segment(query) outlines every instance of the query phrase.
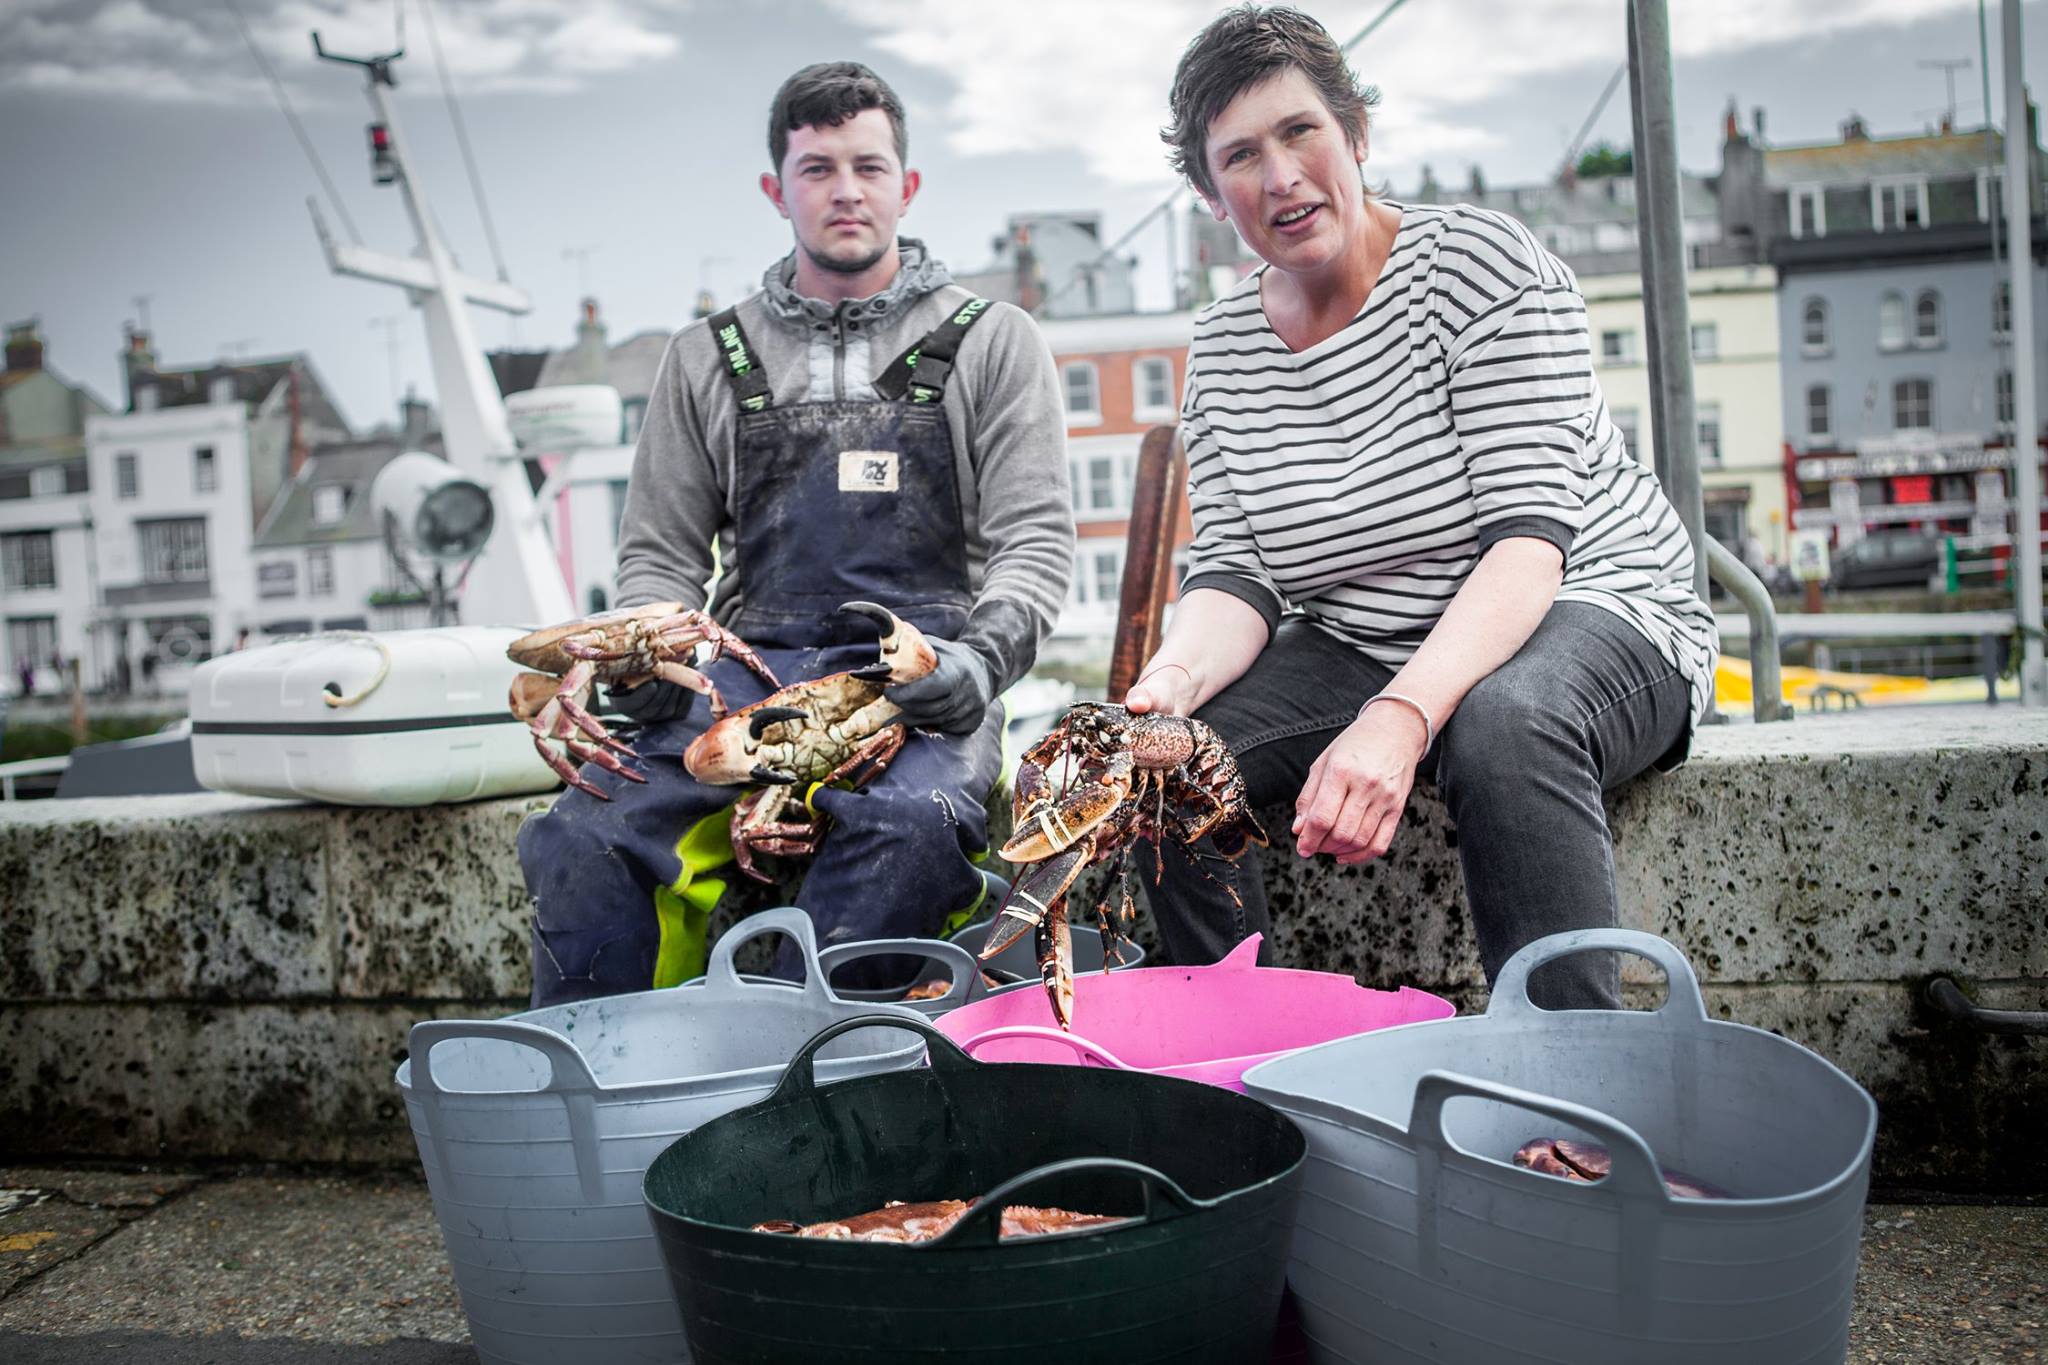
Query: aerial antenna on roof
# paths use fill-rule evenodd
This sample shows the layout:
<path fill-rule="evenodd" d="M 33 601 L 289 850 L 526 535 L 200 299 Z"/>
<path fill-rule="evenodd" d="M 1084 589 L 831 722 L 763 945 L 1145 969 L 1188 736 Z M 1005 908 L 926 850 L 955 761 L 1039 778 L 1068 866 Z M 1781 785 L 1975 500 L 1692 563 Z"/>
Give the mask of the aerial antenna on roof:
<path fill-rule="evenodd" d="M 1955 72 L 1959 69 L 1967 69 L 1975 65 L 1970 58 L 1955 59 L 1921 59 L 1916 62 L 1917 66 L 1924 69 L 1941 69 L 1945 75 L 1947 97 L 1944 130 L 1951 130 L 1955 125 L 1957 110 L 1955 82 Z"/>

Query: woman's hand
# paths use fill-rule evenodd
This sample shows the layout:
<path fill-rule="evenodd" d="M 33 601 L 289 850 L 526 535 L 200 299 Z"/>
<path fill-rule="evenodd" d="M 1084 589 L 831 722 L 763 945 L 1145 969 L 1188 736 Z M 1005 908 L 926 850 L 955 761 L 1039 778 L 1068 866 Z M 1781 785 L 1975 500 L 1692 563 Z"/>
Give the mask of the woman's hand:
<path fill-rule="evenodd" d="M 1124 704 L 1133 714 L 1156 713 L 1166 715 L 1187 716 L 1192 714 L 1200 699 L 1199 686 L 1187 666 L 1171 663 L 1154 663 L 1127 692 Z"/>
<path fill-rule="evenodd" d="M 1318 757 L 1297 800 L 1293 828 L 1300 857 L 1331 852 L 1340 864 L 1350 865 L 1384 855 L 1393 839 L 1428 738 L 1421 719 L 1401 705 L 1368 706 Z"/>

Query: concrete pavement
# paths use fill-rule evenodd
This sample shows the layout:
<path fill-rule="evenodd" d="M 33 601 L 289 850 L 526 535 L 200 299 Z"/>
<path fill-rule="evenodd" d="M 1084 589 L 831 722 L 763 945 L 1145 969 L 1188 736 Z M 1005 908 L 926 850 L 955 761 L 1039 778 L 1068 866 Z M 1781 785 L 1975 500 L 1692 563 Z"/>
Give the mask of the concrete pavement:
<path fill-rule="evenodd" d="M 302 1172 L 0 1168 L 0 1360 L 10 1365 L 57 1365 L 117 1361 L 173 1365 L 468 1365 L 475 1361 L 424 1184 L 411 1172 L 328 1174 Z M 1982 1365 L 2048 1361 L 2048 1206 L 1883 1203 L 1869 1208 L 1849 1360 L 1902 1365 Z"/>

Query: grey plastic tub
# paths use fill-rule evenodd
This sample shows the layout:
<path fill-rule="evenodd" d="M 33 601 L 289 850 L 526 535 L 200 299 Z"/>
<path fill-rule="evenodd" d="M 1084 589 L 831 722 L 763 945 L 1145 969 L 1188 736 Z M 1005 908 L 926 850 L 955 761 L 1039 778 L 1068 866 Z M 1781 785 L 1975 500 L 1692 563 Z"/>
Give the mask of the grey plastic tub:
<path fill-rule="evenodd" d="M 876 1005 L 841 1001 L 825 990 L 809 917 L 799 909 L 759 913 L 731 929 L 714 947 L 702 989 L 653 991 L 537 1010 L 499 1021 L 436 1021 L 413 1027 L 410 1058 L 396 1073 L 478 1355 L 487 1365 L 599 1365 L 690 1360 L 682 1325 L 641 1197 L 641 1178 L 654 1157 L 681 1134 L 771 1093 L 791 1056 L 814 1034 L 840 1020 L 876 1012 Z M 834 1041 L 819 1071 L 836 1079 L 915 1066 L 923 1047 L 895 1030 L 862 1029 Z M 744 941 L 769 933 L 788 933 L 803 947 L 808 973 L 804 986 L 748 984 L 733 969 L 733 952 Z"/>
<path fill-rule="evenodd" d="M 1246 1092 L 1290 1114 L 1304 1130 L 1311 1154 L 1288 1269 L 1313 1360 L 1488 1365 L 1828 1365 L 1844 1360 L 1876 1118 L 1875 1102 L 1858 1084 L 1813 1052 L 1756 1028 L 1708 1019 L 1695 977 L 1679 950 L 1653 936 L 1621 929 L 1557 934 L 1524 948 L 1501 969 L 1487 1014 L 1399 1027 L 1322 1045 L 1256 1066 L 1244 1076 Z M 1595 949 L 1620 949 L 1655 961 L 1669 977 L 1668 1001 L 1657 1011 L 1542 1011 L 1527 999 L 1529 972 L 1555 957 Z M 1553 1136 L 1599 1142 L 1612 1152 L 1613 1173 L 1594 1184 L 1515 1168 L 1509 1158 L 1528 1139 Z M 1727 1201 L 1671 1197 L 1658 1173 L 1661 1164 L 1734 1193 Z"/>

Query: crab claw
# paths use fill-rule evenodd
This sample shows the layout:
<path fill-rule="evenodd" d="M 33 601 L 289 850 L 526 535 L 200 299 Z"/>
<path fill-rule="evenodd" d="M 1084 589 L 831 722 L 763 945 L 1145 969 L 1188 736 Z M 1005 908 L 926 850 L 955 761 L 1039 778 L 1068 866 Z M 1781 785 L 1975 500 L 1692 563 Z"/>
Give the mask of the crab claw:
<path fill-rule="evenodd" d="M 809 713 L 799 708 L 780 706 L 764 706 L 750 713 L 749 735 L 759 741 L 769 727 L 788 721 L 808 719 Z"/>
<path fill-rule="evenodd" d="M 876 624 L 880 632 L 878 661 L 872 665 L 851 671 L 856 678 L 872 683 L 904 683 L 929 675 L 937 666 L 937 656 L 921 631 L 879 605 L 862 600 L 841 604 L 839 611 L 866 617 Z"/>
<path fill-rule="evenodd" d="M 770 768 L 764 764 L 756 764 L 751 771 L 750 777 L 753 782 L 764 785 L 794 785 L 799 779 L 796 774 Z"/>

